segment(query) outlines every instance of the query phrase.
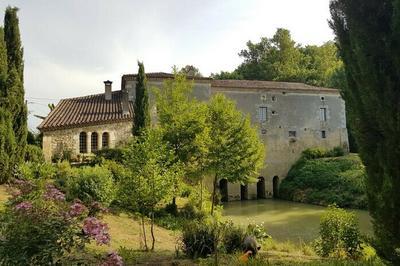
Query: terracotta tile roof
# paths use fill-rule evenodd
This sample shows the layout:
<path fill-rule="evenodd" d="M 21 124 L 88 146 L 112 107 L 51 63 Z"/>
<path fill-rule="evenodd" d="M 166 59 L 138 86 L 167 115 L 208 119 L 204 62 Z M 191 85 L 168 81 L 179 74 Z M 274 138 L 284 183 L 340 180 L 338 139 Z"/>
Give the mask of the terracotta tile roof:
<path fill-rule="evenodd" d="M 69 128 L 80 126 L 93 125 L 133 120 L 133 103 L 129 101 L 129 114 L 123 115 L 122 110 L 122 91 L 114 91 L 112 94 L 112 100 L 106 102 L 104 94 L 91 95 L 87 96 L 67 99 L 62 99 L 55 108 L 38 127 L 39 130 L 46 131 Z"/>
<path fill-rule="evenodd" d="M 233 88 L 256 89 L 284 90 L 301 91 L 311 91 L 318 92 L 318 91 L 338 93 L 339 92 L 337 89 L 318 87 L 307 85 L 307 84 L 291 82 L 264 81 L 250 80 L 212 80 L 211 86 L 215 88 Z"/>
<path fill-rule="evenodd" d="M 147 80 L 148 79 L 170 79 L 174 78 L 174 74 L 170 73 L 162 72 L 149 72 L 151 73 L 146 73 Z M 187 76 L 188 79 L 201 80 L 212 80 L 212 78 L 206 77 L 201 77 Z M 132 79 L 136 78 L 137 74 L 126 74 L 122 76 L 122 79 Z"/>

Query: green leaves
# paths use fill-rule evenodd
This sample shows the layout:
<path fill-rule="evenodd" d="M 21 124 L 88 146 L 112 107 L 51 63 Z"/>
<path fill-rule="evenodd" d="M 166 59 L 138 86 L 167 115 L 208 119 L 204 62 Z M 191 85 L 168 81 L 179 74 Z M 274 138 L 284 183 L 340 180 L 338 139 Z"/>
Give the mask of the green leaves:
<path fill-rule="evenodd" d="M 133 135 L 137 136 L 141 134 L 139 133 L 150 126 L 149 100 L 148 92 L 147 83 L 144 66 L 142 62 L 138 62 L 139 69 L 138 74 L 136 78 L 136 96 L 134 106 L 134 112 L 133 131 Z"/>

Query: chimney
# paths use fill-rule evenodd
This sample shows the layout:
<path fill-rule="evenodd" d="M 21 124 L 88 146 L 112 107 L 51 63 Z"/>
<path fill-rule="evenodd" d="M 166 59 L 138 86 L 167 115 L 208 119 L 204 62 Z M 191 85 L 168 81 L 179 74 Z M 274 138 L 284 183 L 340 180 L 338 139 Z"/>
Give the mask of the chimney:
<path fill-rule="evenodd" d="M 105 87 L 105 100 L 109 101 L 110 100 L 112 99 L 112 81 L 108 80 L 106 81 L 104 81 Z"/>
<path fill-rule="evenodd" d="M 129 115 L 129 106 L 128 91 L 126 90 L 122 90 L 122 112 L 124 116 L 127 115 Z"/>

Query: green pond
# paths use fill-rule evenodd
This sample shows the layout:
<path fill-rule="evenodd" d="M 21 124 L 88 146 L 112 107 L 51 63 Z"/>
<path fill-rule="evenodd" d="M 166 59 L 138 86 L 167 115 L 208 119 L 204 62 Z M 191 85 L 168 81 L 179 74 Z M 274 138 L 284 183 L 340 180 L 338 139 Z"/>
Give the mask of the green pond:
<path fill-rule="evenodd" d="M 237 201 L 224 203 L 223 216 L 226 219 L 230 219 L 236 224 L 244 226 L 250 223 L 263 223 L 268 233 L 275 239 L 281 241 L 289 240 L 297 243 L 301 241 L 306 242 L 314 240 L 318 234 L 320 217 L 326 207 L 280 200 L 266 199 L 267 200 L 243 201 Z M 359 210 L 351 210 L 355 212 L 359 219 L 360 231 L 365 234 L 372 234 L 372 228 L 371 219 L 367 211 Z"/>

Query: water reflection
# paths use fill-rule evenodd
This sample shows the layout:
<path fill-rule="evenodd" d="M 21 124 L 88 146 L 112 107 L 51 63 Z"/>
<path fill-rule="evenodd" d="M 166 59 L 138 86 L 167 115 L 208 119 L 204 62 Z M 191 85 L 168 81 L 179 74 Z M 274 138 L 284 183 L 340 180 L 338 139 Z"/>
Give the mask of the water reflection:
<path fill-rule="evenodd" d="M 223 216 L 227 219 L 232 219 L 235 223 L 246 226 L 249 222 L 264 223 L 268 233 L 275 239 L 281 241 L 290 240 L 295 242 L 302 241 L 307 242 L 316 238 L 318 234 L 320 215 L 324 212 L 325 207 L 279 200 L 268 199 L 266 200 L 228 202 L 224 204 Z M 358 210 L 354 210 L 359 218 L 360 228 L 363 234 L 372 234 L 372 226 L 370 221 L 370 217 L 367 211 Z"/>

